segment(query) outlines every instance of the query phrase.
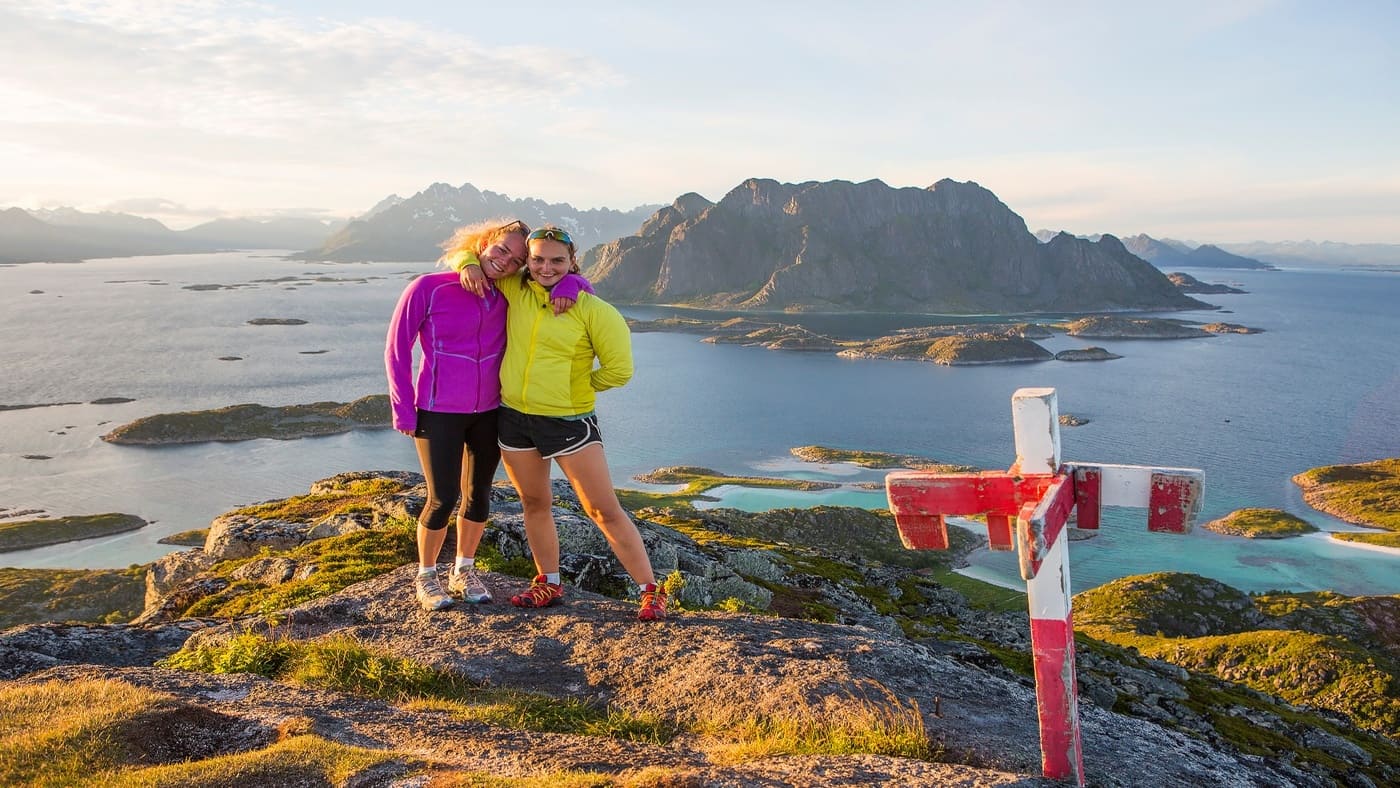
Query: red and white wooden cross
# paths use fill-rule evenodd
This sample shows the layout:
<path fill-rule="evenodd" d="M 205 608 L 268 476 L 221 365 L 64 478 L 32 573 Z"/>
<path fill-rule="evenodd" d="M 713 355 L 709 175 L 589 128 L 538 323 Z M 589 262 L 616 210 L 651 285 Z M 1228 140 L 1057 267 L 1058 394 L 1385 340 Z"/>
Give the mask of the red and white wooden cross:
<path fill-rule="evenodd" d="M 1063 531 L 1073 511 L 1080 529 L 1098 529 L 1102 506 L 1146 507 L 1148 530 L 1182 534 L 1189 531 L 1202 501 L 1203 471 L 1194 469 L 1061 462 L 1057 398 L 1054 388 L 1024 388 L 1015 392 L 1011 401 L 1017 460 L 1008 471 L 967 473 L 895 472 L 886 475 L 887 495 L 904 545 L 911 549 L 947 549 L 946 515 L 986 515 L 991 550 L 1017 549 L 1022 577 L 1026 579 L 1044 776 L 1084 784 L 1077 698 L 1067 542 Z"/>

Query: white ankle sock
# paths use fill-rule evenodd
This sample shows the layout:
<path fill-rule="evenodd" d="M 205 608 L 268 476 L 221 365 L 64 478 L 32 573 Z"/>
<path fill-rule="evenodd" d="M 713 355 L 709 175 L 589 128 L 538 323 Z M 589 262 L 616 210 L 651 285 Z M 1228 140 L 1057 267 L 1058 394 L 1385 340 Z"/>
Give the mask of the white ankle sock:
<path fill-rule="evenodd" d="M 556 572 L 557 573 L 546 573 L 545 576 L 547 582 L 552 584 L 559 585 L 561 582 L 560 577 L 560 573 Z"/>
<path fill-rule="evenodd" d="M 418 570 L 418 576 L 421 577 L 431 575 L 436 573 L 436 566 L 430 566 L 426 567 L 420 566 Z"/>
<path fill-rule="evenodd" d="M 465 557 L 457 556 L 455 562 L 455 566 L 454 571 L 457 573 L 474 568 L 474 557 Z"/>

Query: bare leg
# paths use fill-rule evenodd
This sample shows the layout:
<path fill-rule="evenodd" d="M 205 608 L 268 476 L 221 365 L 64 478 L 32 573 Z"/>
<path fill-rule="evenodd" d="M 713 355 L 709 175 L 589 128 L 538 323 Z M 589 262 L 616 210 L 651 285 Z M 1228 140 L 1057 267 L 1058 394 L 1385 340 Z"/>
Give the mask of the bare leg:
<path fill-rule="evenodd" d="M 556 527 L 552 514 L 553 496 L 549 478 L 551 463 L 542 457 L 537 450 L 503 451 L 502 455 L 508 476 L 519 494 L 524 514 L 524 525 L 529 546 L 539 575 L 559 572 L 560 551 Z"/>
<path fill-rule="evenodd" d="M 485 528 L 486 522 L 473 521 L 459 515 L 457 519 L 457 539 L 456 556 L 463 558 L 474 558 Z"/>
<path fill-rule="evenodd" d="M 417 528 L 417 538 L 419 562 L 419 567 L 431 567 L 435 566 L 447 533 L 445 528 L 434 530 L 427 529 L 420 524 Z"/>
<path fill-rule="evenodd" d="M 556 458 L 570 481 L 586 514 L 598 525 L 616 556 L 634 581 L 640 585 L 655 582 L 655 576 L 639 532 L 619 502 L 612 484 L 603 446 L 595 443 L 575 453 Z"/>

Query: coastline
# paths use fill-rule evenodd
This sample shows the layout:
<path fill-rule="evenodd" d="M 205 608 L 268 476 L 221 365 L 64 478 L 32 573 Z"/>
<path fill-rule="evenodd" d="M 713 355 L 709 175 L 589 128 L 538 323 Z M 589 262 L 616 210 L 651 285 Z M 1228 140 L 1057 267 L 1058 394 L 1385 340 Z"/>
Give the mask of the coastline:
<path fill-rule="evenodd" d="M 1317 538 L 1324 539 L 1330 543 L 1360 550 L 1380 553 L 1400 557 L 1400 548 L 1396 548 L 1332 538 L 1334 531 L 1318 531 L 1314 533 L 1300 535 L 1300 538 Z"/>

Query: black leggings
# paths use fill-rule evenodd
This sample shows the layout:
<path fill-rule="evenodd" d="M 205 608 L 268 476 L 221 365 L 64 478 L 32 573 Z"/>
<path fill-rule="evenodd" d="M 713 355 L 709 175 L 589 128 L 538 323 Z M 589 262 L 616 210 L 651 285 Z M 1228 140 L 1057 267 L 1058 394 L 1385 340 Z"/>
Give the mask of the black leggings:
<path fill-rule="evenodd" d="M 483 522 L 488 518 L 491 487 L 500 459 L 500 451 L 497 441 L 497 410 L 471 414 L 431 412 L 419 409 L 415 443 L 426 481 L 427 498 L 419 518 L 420 525 L 429 530 L 441 530 L 447 526 L 460 496 L 461 500 L 460 516 L 472 521 Z"/>

